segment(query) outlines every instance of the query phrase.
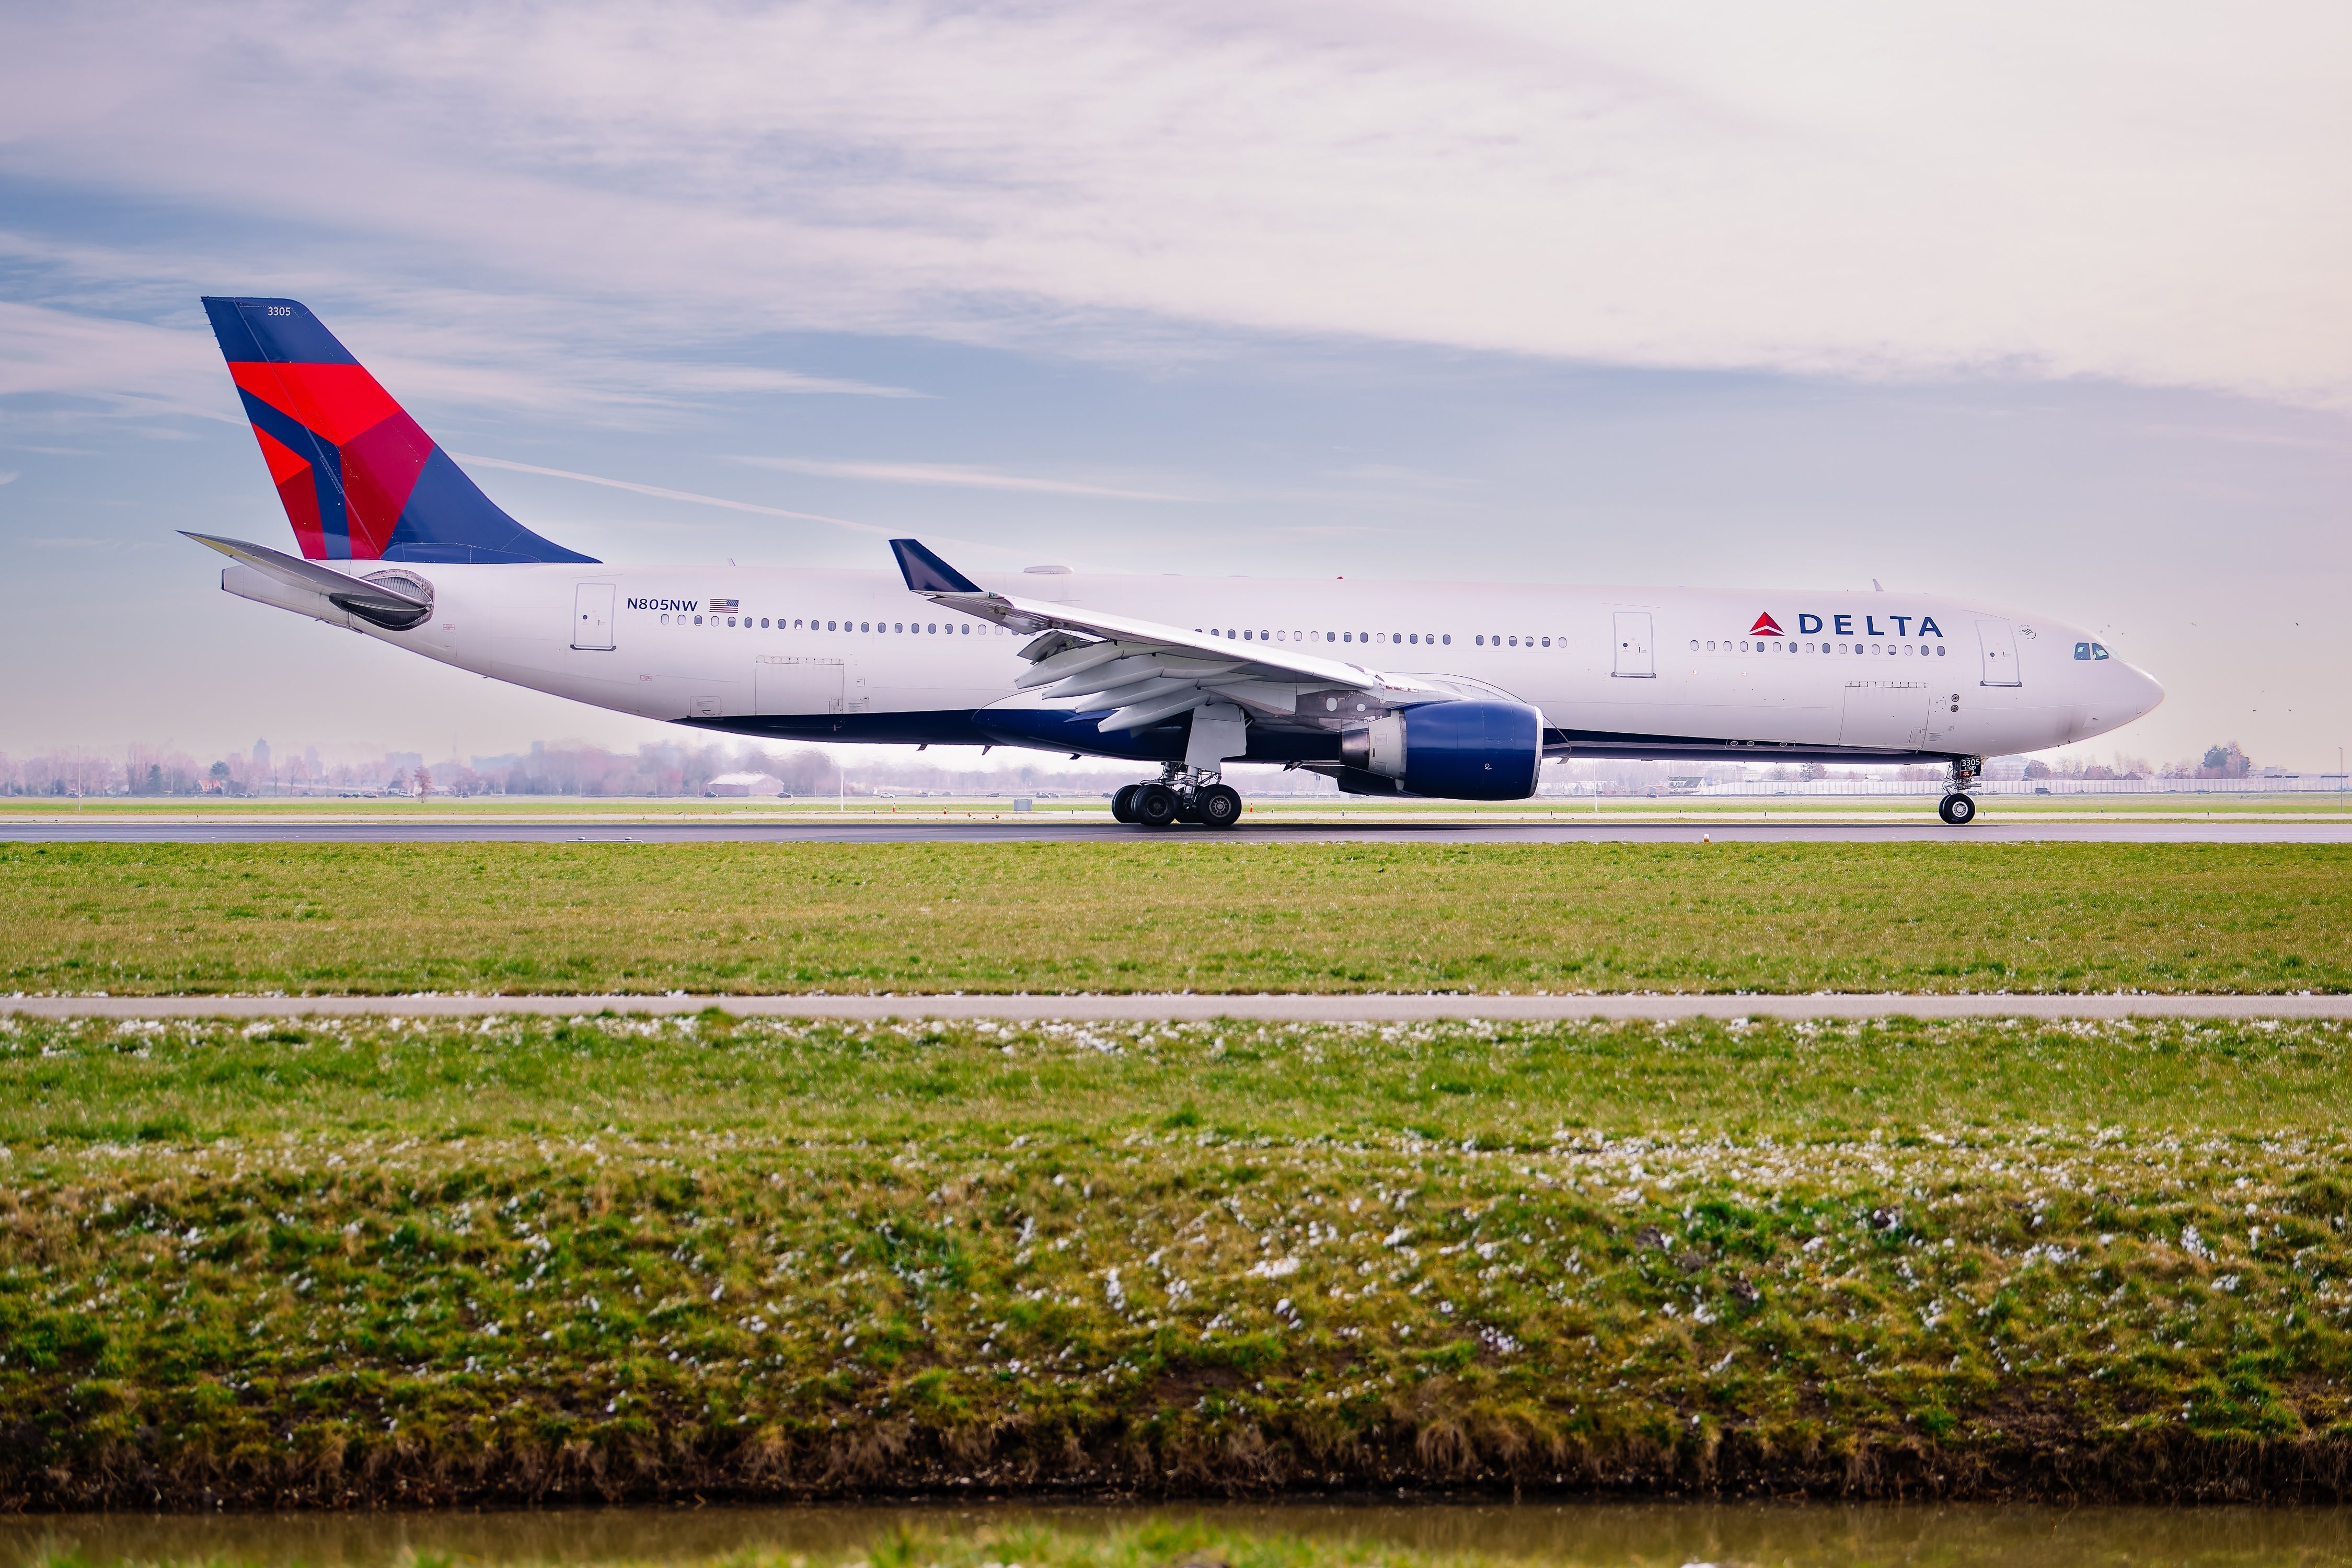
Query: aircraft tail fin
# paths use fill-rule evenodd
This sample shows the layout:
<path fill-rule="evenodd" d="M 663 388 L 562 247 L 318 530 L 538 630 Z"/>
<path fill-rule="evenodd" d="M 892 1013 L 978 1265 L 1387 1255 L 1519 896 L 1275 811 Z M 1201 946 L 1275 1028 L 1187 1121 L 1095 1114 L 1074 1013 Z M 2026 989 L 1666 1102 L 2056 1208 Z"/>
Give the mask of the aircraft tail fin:
<path fill-rule="evenodd" d="M 493 563 L 594 561 L 527 530 L 490 500 L 305 306 L 291 300 L 204 297 L 203 302 L 305 559 Z"/>

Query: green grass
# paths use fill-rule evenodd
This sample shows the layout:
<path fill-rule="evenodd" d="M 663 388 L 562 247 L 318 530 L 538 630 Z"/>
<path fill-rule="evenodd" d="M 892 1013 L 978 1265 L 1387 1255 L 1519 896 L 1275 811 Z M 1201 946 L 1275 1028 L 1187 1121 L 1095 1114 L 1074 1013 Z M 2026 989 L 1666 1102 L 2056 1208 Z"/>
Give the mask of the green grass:
<path fill-rule="evenodd" d="M 1040 1519 L 997 1521 L 913 1521 L 872 1531 L 870 1536 L 814 1551 L 744 1550 L 715 1556 L 665 1557 L 638 1561 L 598 1556 L 599 1568 L 1488 1568 L 1528 1561 L 1532 1554 L 1421 1548 L 1342 1533 L 1222 1527 L 1201 1521 L 1150 1518 L 1092 1528 Z M 32 1553 L 24 1568 L 90 1568 L 90 1561 L 76 1552 Z M 250 1568 L 247 1558 L 215 1557 L 182 1563 L 141 1564 L 141 1568 Z M 451 1556 L 418 1552 L 404 1568 L 451 1568 Z"/>
<path fill-rule="evenodd" d="M 2334 1025 L 1464 1026 L 844 1026 L 729 1018 L 57 1025 L 10 1020 L 0 1042 L 0 1498 L 5 1506 L 408 1502 L 955 1490 L 1622 1487 L 1960 1494 L 2335 1496 L 2352 1452 L 2351 1032 Z"/>
<path fill-rule="evenodd" d="M 281 845 L 0 845 L 0 989 L 37 993 L 768 992 L 2000 991 L 2338 992 L 2352 984 L 2352 847 L 2173 845 L 1261 845 L 1182 840 L 1130 844 Z"/>

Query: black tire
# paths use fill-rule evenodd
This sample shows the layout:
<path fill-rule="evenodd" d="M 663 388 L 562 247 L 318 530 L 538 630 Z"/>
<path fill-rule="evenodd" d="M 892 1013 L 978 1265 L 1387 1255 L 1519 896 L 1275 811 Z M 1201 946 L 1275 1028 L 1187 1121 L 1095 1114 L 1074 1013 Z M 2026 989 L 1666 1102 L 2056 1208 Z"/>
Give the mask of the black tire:
<path fill-rule="evenodd" d="M 1947 825 L 1964 826 L 1972 822 L 1977 813 L 1976 804 L 1970 796 L 1965 794 L 1957 793 L 1946 795 L 1939 804 L 1938 816 Z"/>
<path fill-rule="evenodd" d="M 1229 829 L 1236 826 L 1244 805 L 1238 793 L 1229 786 L 1219 784 L 1203 788 L 1197 793 L 1193 807 L 1198 820 L 1211 829 Z"/>
<path fill-rule="evenodd" d="M 1160 828 L 1171 826 L 1177 821 L 1181 809 L 1181 802 L 1175 793 L 1160 784 L 1150 784 L 1139 786 L 1132 803 L 1136 822 L 1148 827 Z"/>
<path fill-rule="evenodd" d="M 1138 821 L 1134 808 L 1134 797 L 1144 786 L 1139 784 L 1124 786 L 1116 792 L 1111 800 L 1111 812 L 1116 821 L 1132 825 Z"/>

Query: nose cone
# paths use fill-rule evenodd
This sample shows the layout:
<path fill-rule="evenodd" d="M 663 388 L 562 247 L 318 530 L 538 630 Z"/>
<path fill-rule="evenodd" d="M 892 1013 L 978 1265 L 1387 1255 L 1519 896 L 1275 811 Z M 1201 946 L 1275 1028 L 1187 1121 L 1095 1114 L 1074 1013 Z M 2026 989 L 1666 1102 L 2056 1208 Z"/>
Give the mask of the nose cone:
<path fill-rule="evenodd" d="M 2125 672 L 2127 681 L 2126 703 L 2134 720 L 2150 711 L 2165 699 L 2164 689 L 2153 677 L 2137 667 L 2127 667 Z"/>

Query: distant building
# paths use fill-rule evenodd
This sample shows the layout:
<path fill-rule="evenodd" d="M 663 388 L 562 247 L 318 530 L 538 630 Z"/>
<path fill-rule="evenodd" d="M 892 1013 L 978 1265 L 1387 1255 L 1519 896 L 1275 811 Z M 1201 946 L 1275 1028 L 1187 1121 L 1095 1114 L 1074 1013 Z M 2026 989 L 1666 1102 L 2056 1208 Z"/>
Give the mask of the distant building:
<path fill-rule="evenodd" d="M 716 776 L 708 781 L 702 793 L 707 797 L 749 797 L 755 796 L 776 797 L 785 794 L 782 781 L 772 775 L 761 773 L 734 773 Z"/>

